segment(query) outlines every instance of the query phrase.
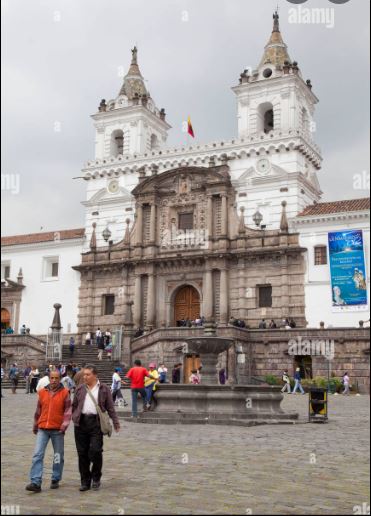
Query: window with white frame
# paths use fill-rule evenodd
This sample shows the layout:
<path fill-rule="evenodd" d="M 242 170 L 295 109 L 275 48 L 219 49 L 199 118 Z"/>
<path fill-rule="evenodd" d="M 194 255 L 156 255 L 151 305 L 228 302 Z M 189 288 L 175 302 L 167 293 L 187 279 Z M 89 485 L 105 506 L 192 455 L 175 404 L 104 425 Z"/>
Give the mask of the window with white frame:
<path fill-rule="evenodd" d="M 57 280 L 59 277 L 59 257 L 57 256 L 53 256 L 49 257 L 44 257 L 43 262 L 43 280 Z"/>
<path fill-rule="evenodd" d="M 9 261 L 3 261 L 5 262 L 1 262 L 1 280 L 8 279 L 10 276 L 11 266 L 11 262 Z"/>

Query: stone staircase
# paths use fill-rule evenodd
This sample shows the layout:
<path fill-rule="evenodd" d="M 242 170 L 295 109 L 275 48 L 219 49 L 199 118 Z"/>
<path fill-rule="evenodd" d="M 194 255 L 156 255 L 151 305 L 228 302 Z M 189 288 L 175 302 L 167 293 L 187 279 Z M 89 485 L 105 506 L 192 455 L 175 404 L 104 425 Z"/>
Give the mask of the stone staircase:
<path fill-rule="evenodd" d="M 128 367 L 124 367 L 120 361 L 107 359 L 107 355 L 104 351 L 102 362 L 97 359 L 98 351 L 96 346 L 76 346 L 73 357 L 70 358 L 69 345 L 63 345 L 62 350 L 62 358 L 61 362 L 66 365 L 70 362 L 75 363 L 80 367 L 84 364 L 94 365 L 97 369 L 100 380 L 110 386 L 112 382 L 112 377 L 115 367 L 121 367 L 122 369 L 121 377 L 123 377 L 123 373 L 128 371 Z M 45 363 L 38 368 L 43 375 L 43 373 L 49 364 L 57 365 L 60 362 L 53 360 L 48 363 Z M 22 374 L 19 379 L 18 386 L 19 391 L 25 390 L 26 384 Z M 4 378 L 2 385 L 2 389 L 11 389 L 11 382 L 8 378 Z"/>
<path fill-rule="evenodd" d="M 123 372 L 127 372 L 128 368 L 123 366 L 122 362 L 108 359 L 105 351 L 103 354 L 103 358 L 100 362 L 98 359 L 98 350 L 96 346 L 87 346 L 79 345 L 75 347 L 74 354 L 71 359 L 68 345 L 64 345 L 62 349 L 62 363 L 66 365 L 71 361 L 81 367 L 84 364 L 94 365 L 97 369 L 100 380 L 110 386 L 112 382 L 112 376 L 116 367 L 121 367 Z"/>

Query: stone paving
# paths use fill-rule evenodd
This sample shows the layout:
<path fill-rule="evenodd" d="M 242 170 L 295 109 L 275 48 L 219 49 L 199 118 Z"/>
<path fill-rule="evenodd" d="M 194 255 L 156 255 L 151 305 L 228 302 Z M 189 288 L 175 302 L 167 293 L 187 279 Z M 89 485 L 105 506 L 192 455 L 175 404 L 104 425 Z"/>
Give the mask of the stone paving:
<path fill-rule="evenodd" d="M 124 422 L 121 431 L 110 439 L 105 438 L 104 467 L 101 492 L 79 492 L 79 478 L 72 426 L 67 432 L 64 477 L 59 490 L 49 490 L 52 456 L 52 447 L 47 450 L 45 464 L 43 490 L 39 495 L 25 491 L 35 440 L 31 430 L 36 397 L 20 393 L 13 395 L 7 390 L 1 402 L 2 465 L 1 474 L 2 514 L 56 515 L 61 514 L 340 514 L 369 514 L 369 396 L 330 396 L 330 419 L 328 424 L 306 424 L 308 396 L 286 396 L 282 407 L 287 410 L 298 410 L 301 416 L 300 424 L 243 428 L 215 426 L 146 425 Z"/>

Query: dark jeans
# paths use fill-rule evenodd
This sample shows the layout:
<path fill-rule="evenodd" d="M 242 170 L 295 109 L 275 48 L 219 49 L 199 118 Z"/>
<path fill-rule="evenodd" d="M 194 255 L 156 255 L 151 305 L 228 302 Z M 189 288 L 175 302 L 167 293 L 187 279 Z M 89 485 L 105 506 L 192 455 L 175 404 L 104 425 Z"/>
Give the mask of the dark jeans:
<path fill-rule="evenodd" d="M 147 407 L 146 406 L 146 392 L 144 388 L 133 388 L 131 389 L 132 399 L 132 415 L 136 418 L 138 414 L 137 407 L 137 399 L 138 393 L 140 393 L 142 398 L 143 404 L 143 408 Z"/>
<path fill-rule="evenodd" d="M 123 399 L 123 395 L 122 394 L 121 389 L 117 389 L 112 392 L 112 397 L 114 402 L 118 399 Z"/>
<path fill-rule="evenodd" d="M 30 384 L 30 388 L 29 392 L 32 393 L 36 393 L 36 389 L 38 382 L 39 378 L 32 378 Z"/>
<path fill-rule="evenodd" d="M 91 481 L 100 481 L 102 475 L 103 455 L 103 435 L 101 431 L 98 416 L 89 416 L 81 414 L 79 426 L 75 426 L 75 440 L 78 456 L 79 468 L 81 479 L 81 485 L 86 485 L 90 486 Z"/>

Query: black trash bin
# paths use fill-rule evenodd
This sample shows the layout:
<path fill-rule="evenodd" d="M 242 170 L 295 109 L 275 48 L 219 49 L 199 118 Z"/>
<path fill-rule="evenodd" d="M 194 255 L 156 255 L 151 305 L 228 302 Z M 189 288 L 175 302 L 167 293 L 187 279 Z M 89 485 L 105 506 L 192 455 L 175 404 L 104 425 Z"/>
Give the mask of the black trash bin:
<path fill-rule="evenodd" d="M 328 390 L 324 388 L 310 388 L 309 393 L 309 422 L 328 422 Z"/>

